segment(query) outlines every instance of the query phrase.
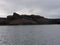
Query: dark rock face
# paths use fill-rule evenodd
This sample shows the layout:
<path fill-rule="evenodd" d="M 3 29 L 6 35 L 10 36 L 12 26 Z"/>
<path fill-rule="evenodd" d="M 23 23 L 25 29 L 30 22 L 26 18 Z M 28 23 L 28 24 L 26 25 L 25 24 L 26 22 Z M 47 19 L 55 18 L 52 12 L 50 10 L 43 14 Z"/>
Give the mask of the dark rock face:
<path fill-rule="evenodd" d="M 9 16 L 6 17 L 8 18 L 0 18 L 0 25 L 33 25 L 46 24 L 60 24 L 60 19 L 48 19 L 38 15 L 20 15 L 16 13 L 13 13 L 13 16 L 9 15 Z"/>

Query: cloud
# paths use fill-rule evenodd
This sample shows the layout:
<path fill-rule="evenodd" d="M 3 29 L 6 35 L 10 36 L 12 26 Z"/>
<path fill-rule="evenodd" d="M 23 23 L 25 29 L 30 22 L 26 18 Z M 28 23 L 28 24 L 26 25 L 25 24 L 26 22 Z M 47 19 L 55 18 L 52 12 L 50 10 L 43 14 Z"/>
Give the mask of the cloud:
<path fill-rule="evenodd" d="M 16 12 L 20 14 L 26 14 L 24 13 L 29 14 L 37 14 L 47 17 L 52 18 L 59 17 L 60 15 L 60 0 L 0 0 L 0 15 L 1 17 L 4 13 L 5 15 L 3 16 L 7 16 L 9 14 L 13 14 L 11 13 Z"/>

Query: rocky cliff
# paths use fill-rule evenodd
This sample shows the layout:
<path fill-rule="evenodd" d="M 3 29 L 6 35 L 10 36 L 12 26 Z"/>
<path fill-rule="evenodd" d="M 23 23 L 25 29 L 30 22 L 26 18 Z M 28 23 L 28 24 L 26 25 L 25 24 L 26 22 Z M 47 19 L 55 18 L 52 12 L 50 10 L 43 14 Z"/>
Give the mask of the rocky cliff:
<path fill-rule="evenodd" d="M 60 24 L 60 19 L 48 19 L 38 15 L 20 15 L 16 13 L 12 13 L 14 14 L 12 15 L 7 16 L 7 18 L 0 18 L 0 25 L 34 25 L 47 24 Z"/>

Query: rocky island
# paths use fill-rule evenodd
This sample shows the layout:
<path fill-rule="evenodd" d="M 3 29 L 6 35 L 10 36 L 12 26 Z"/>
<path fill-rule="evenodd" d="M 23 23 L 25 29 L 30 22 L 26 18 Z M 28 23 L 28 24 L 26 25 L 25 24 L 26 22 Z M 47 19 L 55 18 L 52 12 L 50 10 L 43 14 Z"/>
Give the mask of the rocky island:
<path fill-rule="evenodd" d="M 0 18 L 0 25 L 35 25 L 48 24 L 60 24 L 60 19 L 50 19 L 37 15 L 32 15 L 34 14 L 30 15 L 27 15 L 23 14 L 25 15 L 20 15 L 16 13 L 12 13 L 14 14 L 12 15 L 7 16 L 7 18 Z"/>

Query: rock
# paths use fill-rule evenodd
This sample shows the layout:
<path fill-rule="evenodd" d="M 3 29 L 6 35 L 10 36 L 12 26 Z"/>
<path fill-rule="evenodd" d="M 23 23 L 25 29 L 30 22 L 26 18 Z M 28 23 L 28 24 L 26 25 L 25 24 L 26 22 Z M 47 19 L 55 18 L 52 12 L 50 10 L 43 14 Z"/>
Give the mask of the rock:
<path fill-rule="evenodd" d="M 32 20 L 22 19 L 17 19 L 12 21 L 8 24 L 13 25 L 27 25 L 32 24 L 36 24 L 36 22 Z"/>
<path fill-rule="evenodd" d="M 23 14 L 25 15 L 20 15 L 16 13 L 12 13 L 14 14 L 12 15 L 7 16 L 7 18 L 0 18 L 0 25 L 34 25 L 47 24 L 60 24 L 60 19 L 50 19 L 37 15 L 27 15 Z"/>
<path fill-rule="evenodd" d="M 13 16 L 11 17 L 15 18 L 13 19 L 20 18 L 20 15 L 16 13 L 13 13 Z"/>

